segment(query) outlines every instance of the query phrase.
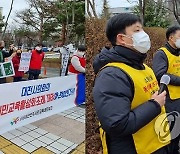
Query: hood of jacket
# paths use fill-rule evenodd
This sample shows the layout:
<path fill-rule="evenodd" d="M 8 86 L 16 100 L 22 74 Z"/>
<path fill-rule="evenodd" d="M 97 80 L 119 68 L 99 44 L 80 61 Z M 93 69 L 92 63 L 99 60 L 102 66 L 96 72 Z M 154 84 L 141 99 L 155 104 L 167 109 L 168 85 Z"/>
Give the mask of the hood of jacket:
<path fill-rule="evenodd" d="M 134 51 L 131 49 L 121 46 L 115 46 L 110 49 L 103 48 L 99 54 L 95 57 L 93 64 L 93 66 L 95 74 L 97 74 L 102 67 L 109 63 L 113 62 L 117 62 L 124 63 L 136 69 L 144 69 L 144 67 L 143 63 L 145 59 L 147 56 L 147 54 L 144 54 Z"/>

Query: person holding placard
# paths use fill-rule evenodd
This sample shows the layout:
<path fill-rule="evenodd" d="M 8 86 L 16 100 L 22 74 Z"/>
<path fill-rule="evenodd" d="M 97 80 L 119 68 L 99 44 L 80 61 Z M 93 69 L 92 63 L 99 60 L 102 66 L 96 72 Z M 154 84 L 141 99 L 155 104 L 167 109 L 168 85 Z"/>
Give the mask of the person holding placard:
<path fill-rule="evenodd" d="M 10 48 L 9 52 L 7 52 L 3 50 L 5 46 L 5 43 L 2 39 L 0 42 L 0 63 L 3 63 L 5 58 L 8 57 L 10 57 L 12 55 L 14 47 L 14 45 L 11 45 Z M 0 78 L 0 84 L 6 83 L 6 78 Z"/>
<path fill-rule="evenodd" d="M 22 71 L 18 71 L 20 63 L 21 55 L 22 52 L 19 48 L 16 52 L 15 56 L 12 58 L 13 66 L 14 66 L 15 76 L 13 78 L 13 82 L 17 82 L 22 81 L 22 77 L 24 76 L 24 72 Z"/>

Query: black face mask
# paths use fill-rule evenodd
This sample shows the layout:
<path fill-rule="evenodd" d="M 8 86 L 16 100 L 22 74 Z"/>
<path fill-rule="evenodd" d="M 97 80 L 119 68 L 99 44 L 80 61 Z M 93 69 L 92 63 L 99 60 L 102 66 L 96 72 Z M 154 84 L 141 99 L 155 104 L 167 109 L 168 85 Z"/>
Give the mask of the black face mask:
<path fill-rule="evenodd" d="M 108 51 L 110 48 L 109 46 L 105 46 L 105 47 Z"/>
<path fill-rule="evenodd" d="M 21 53 L 17 53 L 17 56 L 20 57 L 21 57 Z"/>
<path fill-rule="evenodd" d="M 38 53 L 42 53 L 42 50 L 37 50 Z"/>

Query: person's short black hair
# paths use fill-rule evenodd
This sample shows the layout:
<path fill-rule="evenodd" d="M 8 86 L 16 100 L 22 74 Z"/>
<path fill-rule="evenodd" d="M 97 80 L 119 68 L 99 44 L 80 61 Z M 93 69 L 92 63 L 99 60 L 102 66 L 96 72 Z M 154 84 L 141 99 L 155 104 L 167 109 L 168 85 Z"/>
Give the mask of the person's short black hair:
<path fill-rule="evenodd" d="M 180 30 L 180 26 L 172 26 L 168 28 L 166 32 L 166 37 L 168 41 L 169 39 L 169 37 L 174 34 L 176 33 L 176 31 Z"/>
<path fill-rule="evenodd" d="M 116 38 L 119 33 L 121 33 L 125 34 L 125 28 L 134 24 L 137 22 L 140 22 L 141 24 L 141 19 L 137 16 L 133 14 L 127 13 L 121 13 L 119 14 L 118 14 L 109 19 L 109 20 L 106 27 L 106 35 L 108 39 L 112 44 L 112 45 L 116 45 Z"/>
<path fill-rule="evenodd" d="M 79 51 L 84 51 L 82 52 L 86 51 L 86 47 L 83 45 L 79 45 L 78 48 Z"/>
<path fill-rule="evenodd" d="M 39 43 L 35 45 L 35 47 L 40 46 L 45 47 L 43 44 Z"/>

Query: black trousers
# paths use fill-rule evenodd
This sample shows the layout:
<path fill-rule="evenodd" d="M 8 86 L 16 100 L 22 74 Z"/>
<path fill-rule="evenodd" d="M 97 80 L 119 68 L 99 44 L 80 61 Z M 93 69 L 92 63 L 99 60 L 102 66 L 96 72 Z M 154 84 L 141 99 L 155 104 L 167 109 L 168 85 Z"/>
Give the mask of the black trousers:
<path fill-rule="evenodd" d="M 0 84 L 6 83 L 6 78 L 0 78 Z"/>
<path fill-rule="evenodd" d="M 13 82 L 18 82 L 22 81 L 22 77 L 14 77 L 13 80 Z"/>
<path fill-rule="evenodd" d="M 39 74 L 41 73 L 41 70 L 37 70 L 31 69 L 29 71 L 29 75 L 28 80 L 35 80 L 39 78 Z"/>

